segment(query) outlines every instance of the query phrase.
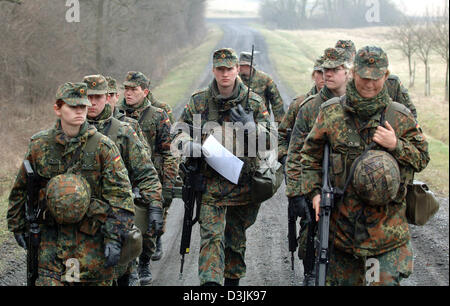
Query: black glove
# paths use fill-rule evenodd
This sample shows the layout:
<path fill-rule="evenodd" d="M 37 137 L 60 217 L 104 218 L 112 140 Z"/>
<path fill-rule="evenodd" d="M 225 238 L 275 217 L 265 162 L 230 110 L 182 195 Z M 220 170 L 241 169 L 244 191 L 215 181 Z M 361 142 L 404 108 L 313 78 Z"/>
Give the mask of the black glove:
<path fill-rule="evenodd" d="M 285 155 L 278 161 L 282 164 L 283 168 L 283 172 L 286 177 L 286 165 L 287 155 Z"/>
<path fill-rule="evenodd" d="M 151 233 L 157 236 L 158 236 L 162 235 L 163 223 L 163 210 L 161 207 L 155 206 L 150 206 L 149 209 L 148 230 Z M 152 231 L 153 228 L 153 233 Z"/>
<path fill-rule="evenodd" d="M 14 238 L 15 236 L 16 241 L 19 245 L 20 246 L 26 250 L 27 250 L 27 246 L 25 234 L 23 233 L 14 233 Z"/>
<path fill-rule="evenodd" d="M 104 254 L 106 258 L 105 268 L 106 268 L 117 265 L 119 261 L 121 252 L 121 244 L 116 241 L 112 240 L 106 244 L 105 247 Z"/>
<path fill-rule="evenodd" d="M 200 143 L 192 141 L 189 141 L 184 144 L 182 154 L 185 157 L 202 157 L 204 156 L 202 148 L 202 146 Z"/>
<path fill-rule="evenodd" d="M 255 123 L 253 116 L 253 110 L 248 113 L 244 110 L 240 103 L 237 106 L 231 109 L 231 120 L 236 123 L 237 122 L 241 122 L 247 128 L 249 133 L 254 132 L 256 128 Z M 249 123 L 247 126 L 245 124 Z"/>
<path fill-rule="evenodd" d="M 297 216 L 303 219 L 308 223 L 312 222 L 311 221 L 311 218 L 310 213 L 307 202 L 303 196 L 294 196 L 296 197 L 289 198 L 289 205 L 293 205 L 295 213 Z"/>

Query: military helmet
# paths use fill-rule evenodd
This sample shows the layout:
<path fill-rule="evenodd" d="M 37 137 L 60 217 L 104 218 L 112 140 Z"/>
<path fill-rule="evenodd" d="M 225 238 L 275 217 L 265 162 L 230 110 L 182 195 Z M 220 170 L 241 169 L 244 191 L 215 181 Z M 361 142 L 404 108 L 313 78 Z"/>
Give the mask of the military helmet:
<path fill-rule="evenodd" d="M 91 191 L 89 184 L 84 177 L 75 174 L 71 174 L 61 174 L 50 179 L 47 185 L 46 192 L 47 206 L 51 214 L 59 224 L 72 224 L 80 222 L 86 213 L 88 209 L 90 201 Z"/>
<path fill-rule="evenodd" d="M 384 151 L 378 150 L 369 150 L 361 159 L 354 161 L 358 163 L 356 164 L 352 184 L 358 196 L 363 200 L 370 205 L 382 206 L 387 204 L 395 198 L 398 192 L 400 185 L 400 170 L 397 162 L 392 155 Z"/>

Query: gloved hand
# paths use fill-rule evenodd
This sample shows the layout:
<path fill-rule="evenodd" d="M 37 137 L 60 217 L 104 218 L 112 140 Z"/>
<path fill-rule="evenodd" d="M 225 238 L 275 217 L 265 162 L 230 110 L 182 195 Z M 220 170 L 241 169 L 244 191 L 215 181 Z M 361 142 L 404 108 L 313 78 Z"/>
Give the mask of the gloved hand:
<path fill-rule="evenodd" d="M 256 128 L 255 122 L 253 116 L 253 110 L 248 113 L 244 110 L 241 104 L 238 104 L 237 106 L 231 109 L 231 120 L 236 123 L 236 122 L 240 122 L 247 128 L 249 133 L 253 132 L 257 129 Z"/>
<path fill-rule="evenodd" d="M 307 202 L 303 196 L 296 196 L 288 199 L 290 205 L 293 205 L 294 209 L 295 212 L 297 216 L 303 219 L 308 223 L 312 222 L 311 221 L 311 218 L 310 213 Z"/>
<path fill-rule="evenodd" d="M 187 141 L 183 146 L 182 155 L 185 157 L 200 157 L 204 156 L 202 149 L 202 145 L 200 143 L 192 141 Z"/>
<path fill-rule="evenodd" d="M 161 207 L 155 206 L 150 206 L 149 209 L 148 230 L 151 233 L 157 236 L 158 236 L 162 235 L 163 231 L 162 232 L 163 226 L 163 210 Z"/>
<path fill-rule="evenodd" d="M 27 246 L 25 234 L 23 233 L 14 233 L 14 238 L 15 236 L 16 241 L 18 244 L 20 246 L 26 250 L 27 250 Z"/>
<path fill-rule="evenodd" d="M 110 242 L 106 243 L 105 247 L 104 254 L 106 258 L 105 268 L 106 268 L 117 265 L 119 261 L 121 252 L 121 245 L 118 241 L 111 240 Z"/>

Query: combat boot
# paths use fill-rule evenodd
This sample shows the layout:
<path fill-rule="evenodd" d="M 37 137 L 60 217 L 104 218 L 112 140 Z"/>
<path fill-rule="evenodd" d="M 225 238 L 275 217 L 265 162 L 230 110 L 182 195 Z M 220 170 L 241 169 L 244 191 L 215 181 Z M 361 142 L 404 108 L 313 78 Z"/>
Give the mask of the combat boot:
<path fill-rule="evenodd" d="M 139 276 L 138 276 L 136 260 L 133 261 L 133 266 L 131 270 L 131 272 L 129 278 L 129 285 L 127 286 L 138 286 L 140 285 Z"/>
<path fill-rule="evenodd" d="M 138 273 L 140 281 L 140 285 L 143 286 L 149 285 L 152 281 L 152 275 L 150 269 L 150 257 L 146 255 L 142 254 L 141 254 L 139 258 L 138 271 Z"/>
<path fill-rule="evenodd" d="M 224 282 L 224 286 L 239 286 L 239 282 L 240 280 L 239 278 L 235 279 L 225 278 Z"/>
<path fill-rule="evenodd" d="M 161 236 L 158 236 L 156 242 L 156 249 L 154 254 L 152 255 L 151 260 L 153 261 L 157 261 L 161 259 L 163 254 L 161 238 Z"/>
<path fill-rule="evenodd" d="M 309 273 L 311 274 L 306 274 L 304 275 L 303 286 L 315 286 L 315 273 Z"/>

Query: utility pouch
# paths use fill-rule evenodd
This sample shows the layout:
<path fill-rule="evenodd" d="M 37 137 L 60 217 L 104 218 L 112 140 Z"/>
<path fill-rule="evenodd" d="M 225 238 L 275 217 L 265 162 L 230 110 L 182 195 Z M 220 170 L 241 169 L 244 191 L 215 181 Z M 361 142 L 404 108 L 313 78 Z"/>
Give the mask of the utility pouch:
<path fill-rule="evenodd" d="M 429 220 L 439 209 L 439 203 L 435 197 L 433 192 L 430 191 L 428 187 L 425 183 L 420 181 L 414 180 L 413 183 L 407 186 L 406 205 L 406 215 L 408 223 L 415 225 L 425 225 Z"/>

